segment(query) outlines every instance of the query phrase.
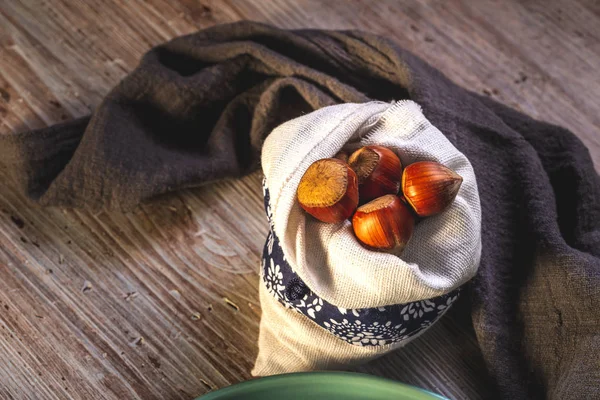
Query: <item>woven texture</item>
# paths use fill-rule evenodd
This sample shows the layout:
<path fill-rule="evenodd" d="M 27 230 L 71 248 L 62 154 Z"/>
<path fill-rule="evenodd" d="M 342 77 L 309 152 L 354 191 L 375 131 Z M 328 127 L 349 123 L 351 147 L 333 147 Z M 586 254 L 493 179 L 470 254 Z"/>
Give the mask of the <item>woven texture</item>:
<path fill-rule="evenodd" d="M 370 333 L 373 312 L 366 312 L 354 328 L 355 345 L 346 343 L 315 322 L 324 300 L 336 307 L 364 310 L 433 298 L 456 289 L 476 274 L 481 252 L 481 211 L 474 172 L 468 160 L 423 115 L 420 107 L 414 102 L 405 100 L 391 104 L 379 102 L 330 106 L 282 124 L 269 135 L 263 146 L 262 159 L 265 189 L 266 209 L 274 235 L 282 239 L 276 241 L 284 256 L 277 261 L 290 267 L 317 297 L 311 314 L 299 316 L 306 308 L 283 298 L 282 304 L 273 305 L 275 295 L 281 300 L 279 276 L 283 266 L 271 264 L 270 277 L 263 281 L 269 291 L 268 296 L 261 287 L 262 320 L 258 356 L 254 372 L 258 375 L 340 367 L 365 362 L 405 344 L 426 330 L 433 321 L 426 321 L 415 336 L 398 324 L 396 330 L 407 334 L 392 345 L 377 345 L 374 350 L 365 351 L 360 347 Z M 436 161 L 454 170 L 463 177 L 463 183 L 453 204 L 442 213 L 419 222 L 409 243 L 400 255 L 368 250 L 357 241 L 349 221 L 333 224 L 320 222 L 303 211 L 298 204 L 296 193 L 301 178 L 312 163 L 320 159 L 332 157 L 341 150 L 352 150 L 368 144 L 382 145 L 396 152 L 405 166 L 418 161 Z M 329 326 L 345 319 L 341 314 L 325 322 Z M 267 238 L 266 252 L 272 251 Z M 295 309 L 283 312 L 284 305 Z"/>
<path fill-rule="evenodd" d="M 263 376 L 294 372 L 332 369 L 339 370 L 347 369 L 354 365 L 367 362 L 405 345 L 418 336 L 416 335 L 404 341 L 392 345 L 359 347 L 343 341 L 317 325 L 306 317 L 290 309 L 283 307 L 267 290 L 265 286 L 261 284 L 259 291 L 262 311 L 258 344 L 259 352 L 252 372 L 253 376 Z"/>
<path fill-rule="evenodd" d="M 364 308 L 403 303 L 435 297 L 457 288 L 476 274 L 481 252 L 481 212 L 475 176 L 469 161 L 423 115 L 419 106 L 411 101 L 400 101 L 393 105 L 379 102 L 330 106 L 282 124 L 269 135 L 263 147 L 262 165 L 270 195 L 274 231 L 281 241 L 281 246 L 291 267 L 316 294 L 336 306 L 347 308 Z M 443 213 L 423 220 L 417 224 L 413 236 L 401 256 L 368 250 L 357 241 L 349 221 L 338 224 L 323 223 L 307 215 L 300 207 L 295 196 L 300 179 L 311 164 L 319 159 L 332 157 L 343 148 L 350 149 L 369 144 L 378 144 L 394 150 L 400 157 L 403 165 L 425 160 L 440 162 L 464 177 L 463 183 L 453 204 Z"/>
<path fill-rule="evenodd" d="M 407 341 L 432 325 L 452 306 L 459 295 L 460 290 L 456 290 L 441 296 L 429 299 L 377 307 L 348 309 L 331 304 L 319 296 L 293 271 L 273 229 L 269 190 L 263 184 L 265 208 L 271 226 L 263 251 L 261 267 L 262 282 L 270 294 L 279 301 L 281 305 L 297 312 L 340 339 L 355 346 L 382 346 Z M 322 348 L 324 354 L 329 353 L 329 348 Z"/>

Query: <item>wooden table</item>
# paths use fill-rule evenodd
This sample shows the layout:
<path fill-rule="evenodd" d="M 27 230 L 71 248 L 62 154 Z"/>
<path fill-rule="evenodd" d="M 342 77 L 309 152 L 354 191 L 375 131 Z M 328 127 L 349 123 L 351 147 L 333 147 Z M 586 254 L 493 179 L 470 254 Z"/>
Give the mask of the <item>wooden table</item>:
<path fill-rule="evenodd" d="M 10 186 L 6 177 L 0 174 L 0 395 L 1 399 L 190 399 L 212 389 L 249 379 L 256 352 L 260 307 L 257 294 L 259 256 L 268 225 L 263 214 L 259 174 L 162 197 L 127 214 L 39 208 Z M 569 127 L 590 149 L 596 165 L 600 167 L 600 7 L 595 0 L 551 1 L 426 1 L 401 3 L 396 1 L 237 1 L 153 0 L 25 1 L 5 0 L 0 3 L 0 134 L 22 131 L 89 114 L 113 85 L 130 72 L 147 49 L 168 39 L 213 25 L 244 19 L 258 20 L 287 28 L 363 29 L 388 36 L 433 64 L 459 84 L 492 97 L 533 116 Z M 458 307 L 409 347 L 356 370 L 426 387 L 454 399 L 487 398 L 490 389 L 465 307 Z"/>

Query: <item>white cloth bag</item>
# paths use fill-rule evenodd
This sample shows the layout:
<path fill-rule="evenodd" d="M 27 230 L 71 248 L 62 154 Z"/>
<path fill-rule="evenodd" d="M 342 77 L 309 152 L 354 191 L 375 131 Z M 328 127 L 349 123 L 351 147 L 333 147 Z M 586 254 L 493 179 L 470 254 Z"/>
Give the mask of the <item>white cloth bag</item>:
<path fill-rule="evenodd" d="M 455 299 L 460 286 L 474 276 L 479 264 L 481 249 L 481 210 L 475 175 L 469 162 L 423 114 L 419 105 L 411 101 L 400 101 L 392 104 L 376 102 L 330 106 L 287 122 L 276 128 L 266 139 L 262 152 L 265 192 L 265 205 L 271 226 L 264 253 L 260 293 L 262 312 L 259 340 L 259 352 L 253 375 L 264 375 L 317 369 L 338 368 L 370 360 L 404 344 L 421 333 L 443 314 Z M 436 161 L 455 171 L 464 179 L 454 203 L 441 214 L 424 219 L 416 225 L 413 236 L 400 256 L 368 250 L 356 240 L 349 220 L 335 225 L 322 223 L 307 215 L 297 203 L 296 192 L 300 179 L 311 164 L 319 159 L 332 157 L 343 148 L 350 151 L 368 144 L 377 144 L 395 150 L 404 166 L 417 161 Z"/>

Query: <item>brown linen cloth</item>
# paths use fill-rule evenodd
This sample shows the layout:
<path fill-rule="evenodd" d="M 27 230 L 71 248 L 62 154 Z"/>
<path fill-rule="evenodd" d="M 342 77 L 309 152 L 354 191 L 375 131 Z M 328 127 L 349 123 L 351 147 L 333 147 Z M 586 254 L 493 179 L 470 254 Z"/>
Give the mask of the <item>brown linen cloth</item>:
<path fill-rule="evenodd" d="M 0 137 L 0 160 L 28 194 L 42 205 L 90 208 L 130 209 L 139 202 L 161 193 L 228 177 L 238 177 L 257 168 L 262 141 L 275 126 L 298 115 L 335 103 L 409 98 L 421 104 L 425 115 L 473 163 L 481 196 L 483 252 L 480 270 L 471 288 L 473 325 L 499 399 L 549 398 L 600 399 L 600 182 L 586 147 L 567 130 L 538 121 L 458 87 L 429 65 L 383 38 L 355 31 L 342 32 L 310 30 L 286 31 L 256 23 L 246 22 L 218 26 L 176 39 L 149 51 L 136 69 L 112 90 L 91 117 L 39 130 Z"/>

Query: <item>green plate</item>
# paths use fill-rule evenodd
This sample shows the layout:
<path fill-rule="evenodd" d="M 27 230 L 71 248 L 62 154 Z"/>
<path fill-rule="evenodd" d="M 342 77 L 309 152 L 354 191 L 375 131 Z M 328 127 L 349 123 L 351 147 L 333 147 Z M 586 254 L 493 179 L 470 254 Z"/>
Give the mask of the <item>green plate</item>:
<path fill-rule="evenodd" d="M 309 372 L 271 376 L 244 382 L 201 396 L 196 400 L 284 400 L 318 400 L 322 399 L 331 400 L 425 400 L 449 400 L 443 397 L 415 387 L 378 377 L 356 373 L 338 372 Z"/>

